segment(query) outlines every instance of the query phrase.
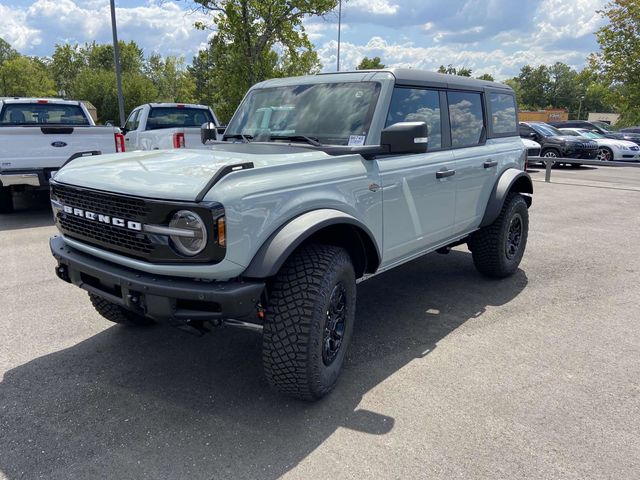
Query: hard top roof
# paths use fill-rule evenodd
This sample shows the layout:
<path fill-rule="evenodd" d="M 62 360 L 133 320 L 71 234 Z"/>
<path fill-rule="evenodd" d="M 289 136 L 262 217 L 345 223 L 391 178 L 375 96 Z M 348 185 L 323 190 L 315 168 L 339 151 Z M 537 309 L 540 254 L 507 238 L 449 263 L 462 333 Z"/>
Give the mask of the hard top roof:
<path fill-rule="evenodd" d="M 321 73 L 316 75 L 267 80 L 255 86 L 265 88 L 276 86 L 294 85 L 302 83 L 317 83 L 320 78 L 326 81 L 340 81 L 341 76 L 347 82 L 378 80 L 385 76 L 394 78 L 397 85 L 481 91 L 487 89 L 501 90 L 509 94 L 513 90 L 507 85 L 495 82 L 422 70 L 405 68 L 387 68 L 389 69 L 344 71 Z"/>

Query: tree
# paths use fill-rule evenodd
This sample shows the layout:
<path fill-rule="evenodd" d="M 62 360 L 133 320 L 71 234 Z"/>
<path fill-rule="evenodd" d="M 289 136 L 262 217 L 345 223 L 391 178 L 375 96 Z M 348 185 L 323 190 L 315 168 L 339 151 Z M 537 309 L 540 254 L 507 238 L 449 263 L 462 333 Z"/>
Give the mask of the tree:
<path fill-rule="evenodd" d="M 210 72 L 216 109 L 222 121 L 228 120 L 248 88 L 258 82 L 268 78 L 313 73 L 319 71 L 320 65 L 317 55 L 304 29 L 303 20 L 307 17 L 327 14 L 337 6 L 337 0 L 194 0 L 200 10 L 212 15 L 212 21 L 217 30 L 209 46 L 206 62 L 214 69 Z M 196 23 L 197 28 L 207 28 L 204 23 Z M 202 79 L 201 71 L 194 77 Z M 198 62 L 198 69 L 204 62 Z"/>
<path fill-rule="evenodd" d="M 86 65 L 86 60 L 83 52 L 77 44 L 73 46 L 69 44 L 59 45 L 57 43 L 51 60 L 50 69 L 58 91 L 64 96 L 73 96 L 73 86 L 77 77 Z"/>
<path fill-rule="evenodd" d="M 53 80 L 50 75 L 44 62 L 37 58 L 20 56 L 4 61 L 0 67 L 0 96 L 26 96 L 47 97 L 56 95 L 55 85 Z"/>
<path fill-rule="evenodd" d="M 158 97 L 157 101 L 191 103 L 195 102 L 195 82 L 190 72 L 185 67 L 183 58 L 173 56 L 169 56 L 163 59 L 160 55 L 154 54 L 149 57 L 146 62 L 145 69 L 146 76 L 152 81 L 158 92 Z"/>
<path fill-rule="evenodd" d="M 471 77 L 472 73 L 472 69 L 464 67 L 455 68 L 451 63 L 446 67 L 442 64 L 437 71 L 439 73 L 454 75 L 469 77 Z"/>
<path fill-rule="evenodd" d="M 492 82 L 495 81 L 494 77 L 490 74 L 488 72 L 477 77 L 476 78 L 481 80 L 492 81 Z"/>
<path fill-rule="evenodd" d="M 0 67 L 5 61 L 17 58 L 20 54 L 7 42 L 4 39 L 0 38 Z"/>
<path fill-rule="evenodd" d="M 592 65 L 612 83 L 617 86 L 616 101 L 622 115 L 621 122 L 625 124 L 640 123 L 640 70 L 640 3 L 636 0 L 611 0 L 600 13 L 609 20 L 609 23 L 598 30 L 596 35 L 601 51 L 592 58 Z"/>
<path fill-rule="evenodd" d="M 384 69 L 385 65 L 381 63 L 381 58 L 376 56 L 371 59 L 364 57 L 360 63 L 356 68 L 358 70 L 363 70 Z"/>

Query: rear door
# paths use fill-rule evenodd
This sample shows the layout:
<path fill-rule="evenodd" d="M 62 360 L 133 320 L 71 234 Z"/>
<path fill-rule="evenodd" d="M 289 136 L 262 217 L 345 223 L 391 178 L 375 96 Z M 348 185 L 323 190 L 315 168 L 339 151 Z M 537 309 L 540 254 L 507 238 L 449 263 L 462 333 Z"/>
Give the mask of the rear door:
<path fill-rule="evenodd" d="M 452 151 L 455 158 L 455 167 L 457 179 L 457 189 L 454 226 L 452 232 L 456 235 L 465 233 L 479 224 L 488 202 L 489 196 L 497 178 L 499 161 L 496 157 L 496 150 L 494 145 L 486 143 L 487 129 L 483 104 L 483 93 L 468 91 L 449 91 L 447 93 L 451 132 Z"/>
<path fill-rule="evenodd" d="M 444 93 L 432 89 L 395 87 L 385 126 L 404 121 L 425 121 L 429 129 L 429 143 L 427 153 L 379 158 L 377 162 L 381 178 L 383 198 L 384 244 L 383 265 L 392 265 L 441 243 L 450 237 L 453 223 L 455 207 L 456 181 L 453 153 L 447 148 L 448 136 L 443 137 L 443 125 L 447 118 L 443 116 Z"/>

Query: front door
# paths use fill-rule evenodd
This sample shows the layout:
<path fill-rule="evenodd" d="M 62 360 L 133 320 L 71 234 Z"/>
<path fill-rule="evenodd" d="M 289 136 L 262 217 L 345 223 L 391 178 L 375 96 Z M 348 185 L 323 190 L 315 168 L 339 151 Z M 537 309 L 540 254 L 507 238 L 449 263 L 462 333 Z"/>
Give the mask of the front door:
<path fill-rule="evenodd" d="M 455 210 L 456 184 L 455 160 L 452 151 L 442 149 L 441 97 L 438 91 L 420 88 L 395 87 L 386 126 L 405 121 L 424 121 L 428 126 L 429 143 L 427 153 L 381 158 L 377 160 L 382 186 L 383 202 L 383 243 L 384 247 L 383 266 L 391 265 L 440 244 L 451 237 Z"/>

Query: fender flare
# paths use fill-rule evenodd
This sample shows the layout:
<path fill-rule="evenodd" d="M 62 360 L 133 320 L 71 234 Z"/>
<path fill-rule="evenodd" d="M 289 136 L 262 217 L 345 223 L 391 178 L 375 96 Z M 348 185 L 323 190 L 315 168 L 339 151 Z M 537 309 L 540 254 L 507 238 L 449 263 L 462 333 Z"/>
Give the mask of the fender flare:
<path fill-rule="evenodd" d="M 514 168 L 509 168 L 502 173 L 495 186 L 490 196 L 480 227 L 484 227 L 491 224 L 498 218 L 508 194 L 512 191 L 533 195 L 533 185 L 529 174 L 521 170 Z M 530 196 L 524 196 L 528 206 L 531 206 L 532 200 Z"/>
<path fill-rule="evenodd" d="M 348 225 L 357 228 L 369 238 L 360 238 L 360 242 L 368 243 L 370 247 L 375 249 L 377 264 L 372 267 L 377 268 L 381 258 L 380 251 L 373 234 L 365 225 L 354 217 L 341 211 L 330 209 L 318 209 L 300 215 L 294 218 L 274 232 L 263 244 L 254 256 L 250 264 L 244 272 L 242 277 L 253 278 L 266 278 L 276 275 L 288 257 L 306 240 L 314 234 L 327 227 L 341 225 Z M 366 246 L 362 245 L 366 252 Z"/>

